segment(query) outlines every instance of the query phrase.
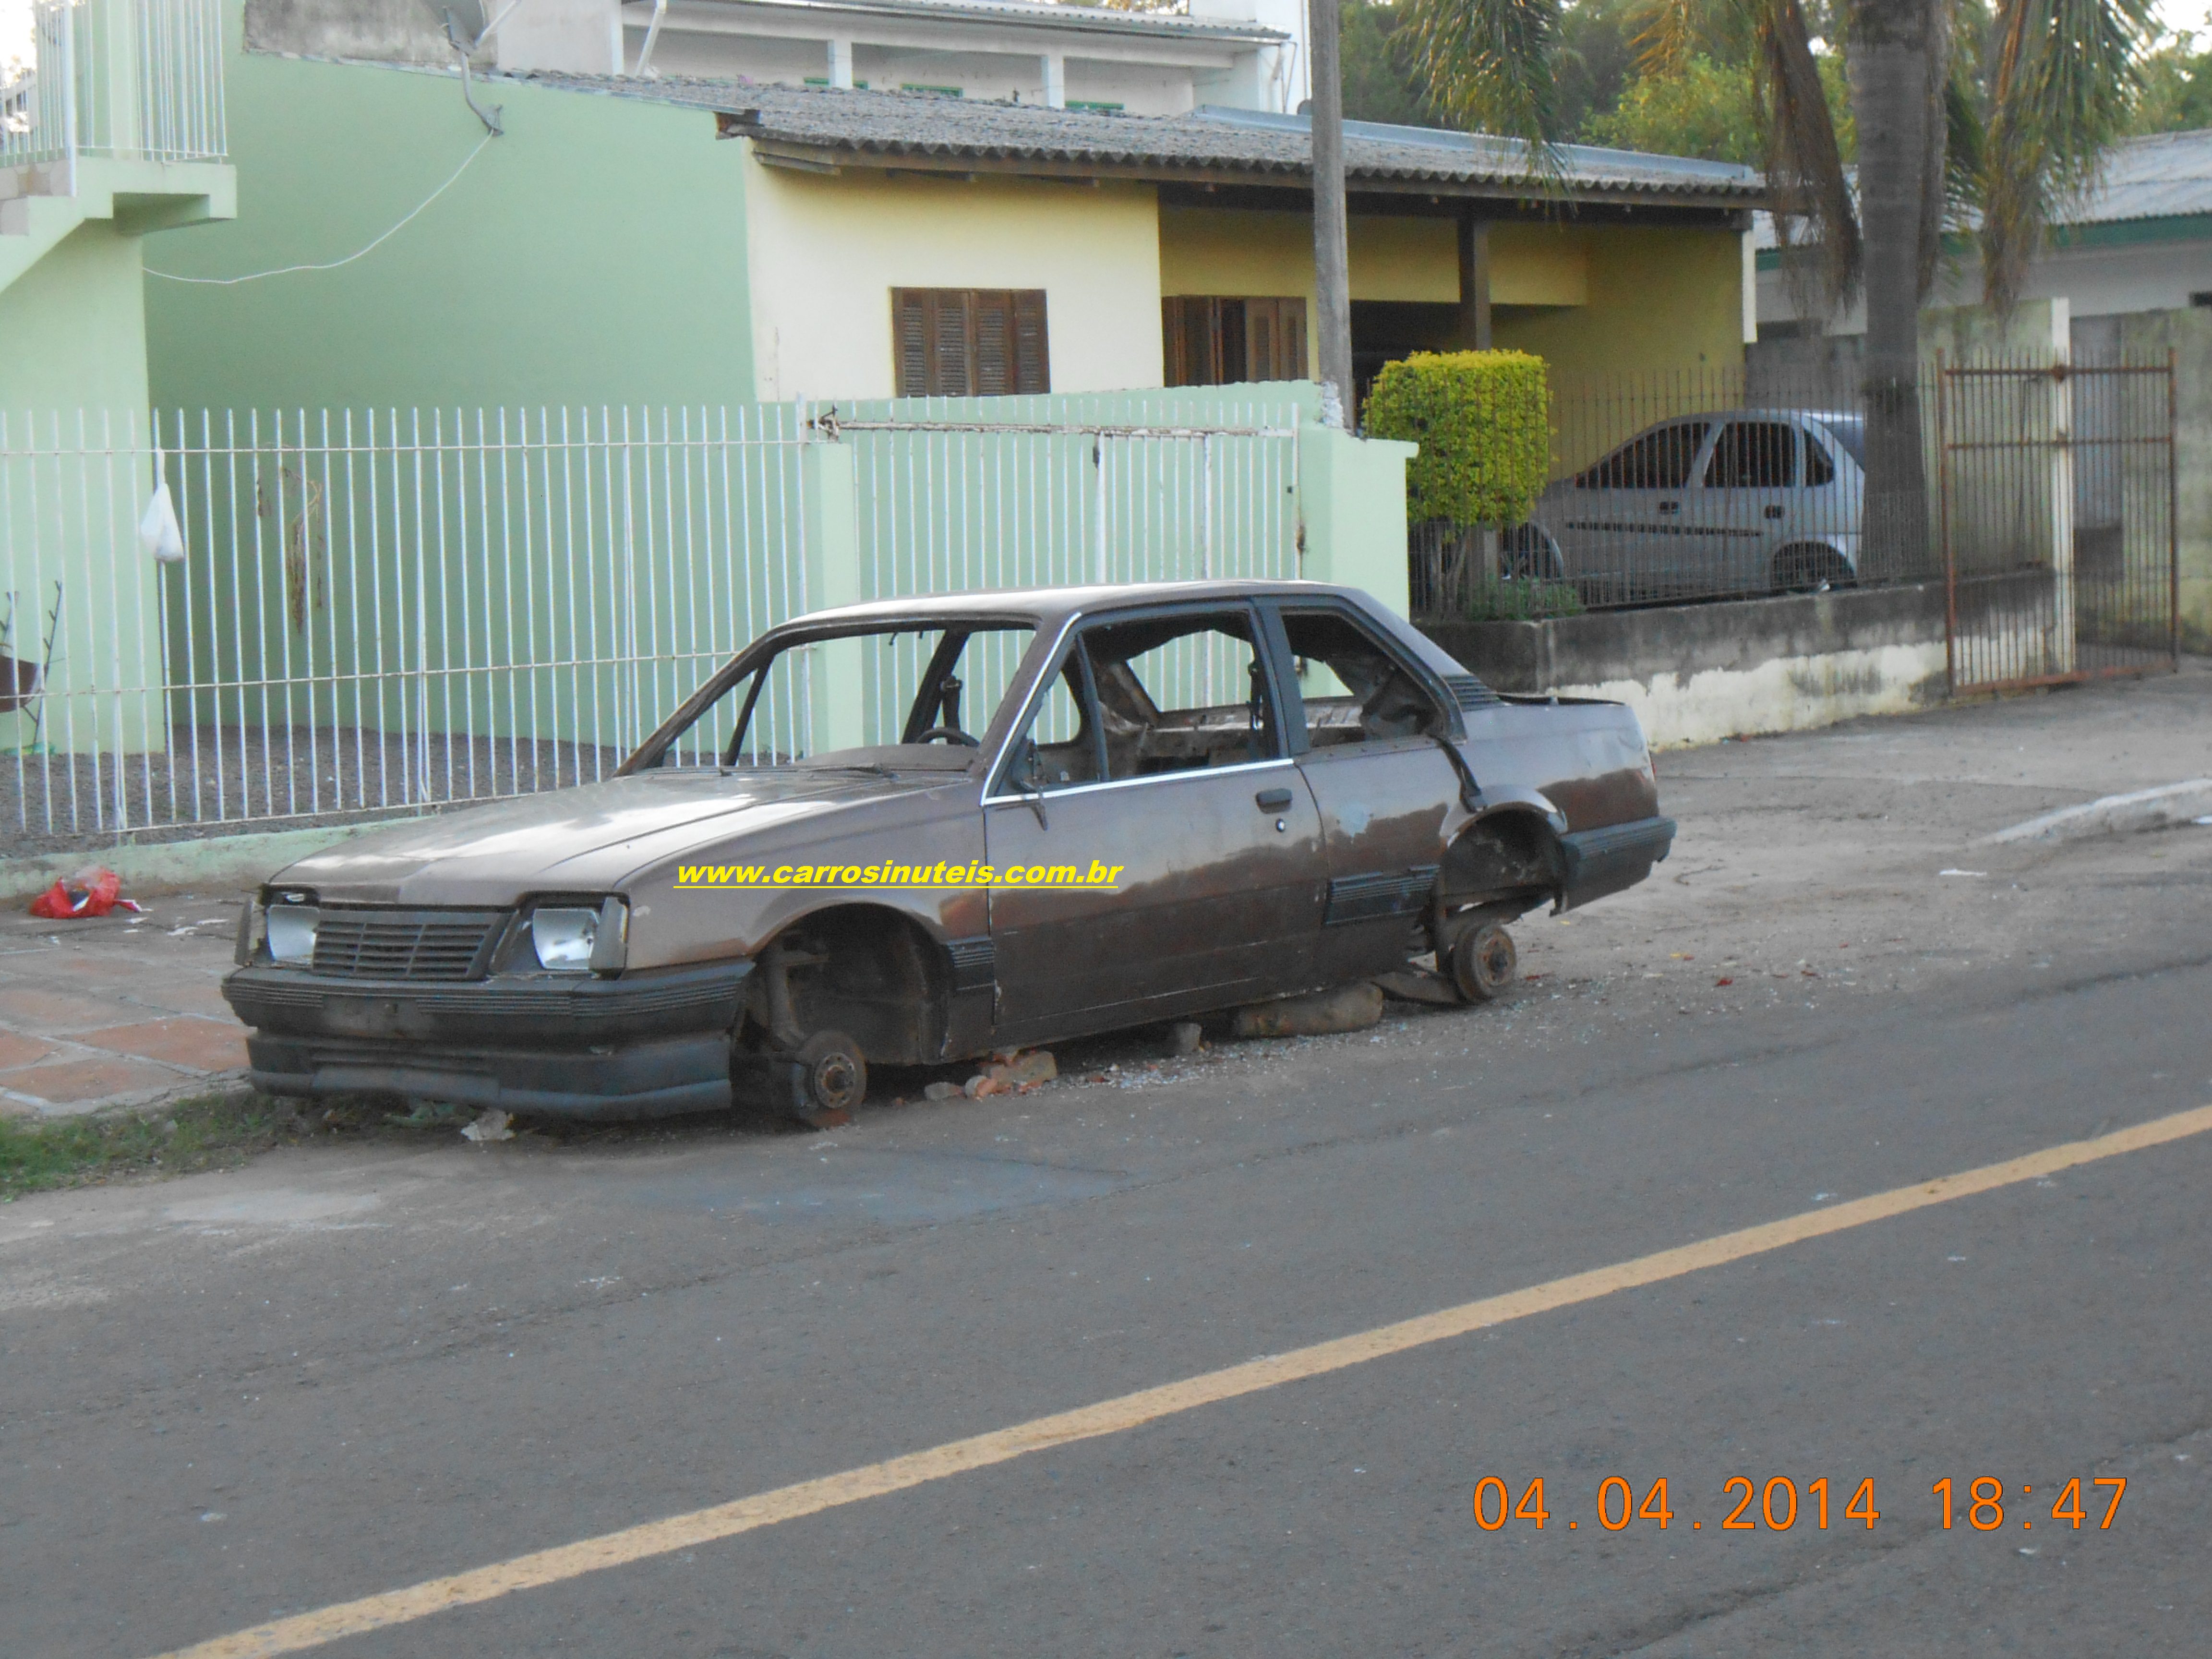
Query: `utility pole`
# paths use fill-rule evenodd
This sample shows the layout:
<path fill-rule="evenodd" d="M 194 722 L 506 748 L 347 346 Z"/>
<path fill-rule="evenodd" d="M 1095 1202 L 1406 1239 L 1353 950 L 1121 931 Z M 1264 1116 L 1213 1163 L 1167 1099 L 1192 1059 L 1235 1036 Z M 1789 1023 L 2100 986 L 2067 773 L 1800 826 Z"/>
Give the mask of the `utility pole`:
<path fill-rule="evenodd" d="M 1311 76 L 1310 122 L 1319 378 L 1324 386 L 1324 407 L 1329 404 L 1328 388 L 1334 386 L 1340 424 L 1349 425 L 1353 392 L 1347 263 L 1347 234 L 1340 60 L 1340 0 L 1309 0 L 1309 49 Z"/>

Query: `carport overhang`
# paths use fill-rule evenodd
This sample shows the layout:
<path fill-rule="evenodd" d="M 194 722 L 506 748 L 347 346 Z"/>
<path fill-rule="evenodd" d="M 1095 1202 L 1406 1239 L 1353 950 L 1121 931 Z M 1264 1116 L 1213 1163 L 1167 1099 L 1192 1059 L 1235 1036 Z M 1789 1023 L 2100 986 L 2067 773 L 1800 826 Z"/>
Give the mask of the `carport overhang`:
<path fill-rule="evenodd" d="M 1111 157 L 1076 158 L 939 145 L 905 148 L 808 142 L 781 135 L 759 119 L 761 111 L 718 112 L 718 137 L 749 139 L 753 157 L 767 167 L 824 176 L 860 172 L 943 179 L 1016 178 L 1085 185 L 1115 180 L 1160 185 L 1162 204 L 1252 210 L 1310 210 L 1312 185 L 1310 169 Z M 1581 223 L 1665 225 L 1748 231 L 1753 210 L 1739 191 L 1666 192 L 1578 182 L 1564 183 L 1547 194 L 1529 181 L 1447 177 L 1397 177 L 1353 173 L 1348 176 L 1347 207 L 1354 214 L 1455 217 L 1475 204 L 1487 219 L 1537 222 L 1569 218 Z"/>

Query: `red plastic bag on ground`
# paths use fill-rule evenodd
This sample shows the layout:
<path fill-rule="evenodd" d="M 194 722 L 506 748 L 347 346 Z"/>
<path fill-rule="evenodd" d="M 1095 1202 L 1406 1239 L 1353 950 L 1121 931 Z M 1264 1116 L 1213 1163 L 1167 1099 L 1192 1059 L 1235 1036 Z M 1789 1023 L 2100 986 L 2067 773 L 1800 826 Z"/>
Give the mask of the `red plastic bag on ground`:
<path fill-rule="evenodd" d="M 55 920 L 104 916 L 118 907 L 137 911 L 142 908 L 133 901 L 119 897 L 120 877 L 105 867 L 92 866 L 64 881 L 59 881 L 33 902 L 29 913 L 34 916 Z"/>

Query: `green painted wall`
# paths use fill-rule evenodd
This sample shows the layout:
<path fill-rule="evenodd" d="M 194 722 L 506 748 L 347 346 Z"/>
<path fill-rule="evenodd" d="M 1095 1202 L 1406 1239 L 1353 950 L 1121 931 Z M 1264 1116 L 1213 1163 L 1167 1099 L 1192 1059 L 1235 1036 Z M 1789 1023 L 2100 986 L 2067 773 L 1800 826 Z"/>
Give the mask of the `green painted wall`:
<path fill-rule="evenodd" d="M 157 567 L 138 550 L 134 529 L 151 483 L 151 468 L 132 451 L 145 438 L 147 384 L 139 240 L 106 219 L 84 219 L 0 292 L 0 652 L 39 660 L 59 584 L 61 618 L 43 705 L 0 714 L 0 754 L 36 744 L 64 751 L 159 750 L 166 740 L 159 694 L 118 695 L 117 688 L 160 682 L 160 626 Z M 66 212 L 75 204 L 40 201 L 33 208 Z M 88 780 L 85 788 L 104 793 L 106 780 Z"/>
<path fill-rule="evenodd" d="M 0 409 L 11 412 L 101 410 L 143 418 L 148 395 L 145 319 L 141 295 L 141 240 L 118 229 L 112 219 L 83 221 L 0 294 Z"/>
<path fill-rule="evenodd" d="M 337 270 L 296 272 L 222 288 L 145 280 L 153 399 L 164 409 L 738 403 L 753 396 L 739 146 L 716 140 L 712 113 L 608 95 L 479 80 L 479 101 L 503 106 L 506 136 L 492 139 L 447 191 L 374 251 Z M 232 8 L 227 75 L 231 156 L 239 172 L 238 220 L 149 237 L 149 270 L 223 277 L 343 258 L 390 229 L 453 174 L 485 137 L 455 77 L 436 72 L 246 54 L 237 48 L 239 12 Z"/>

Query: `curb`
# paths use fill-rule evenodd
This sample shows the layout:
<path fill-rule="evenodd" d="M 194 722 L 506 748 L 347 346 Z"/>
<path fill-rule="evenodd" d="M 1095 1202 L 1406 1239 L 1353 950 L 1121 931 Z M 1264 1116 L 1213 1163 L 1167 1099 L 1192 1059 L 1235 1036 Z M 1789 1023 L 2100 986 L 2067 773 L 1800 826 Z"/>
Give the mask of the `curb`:
<path fill-rule="evenodd" d="M 2212 779 L 2197 779 L 2100 799 L 2081 805 L 2058 810 L 1980 838 L 1977 845 L 1996 845 L 2032 841 L 2061 842 L 2097 836 L 2136 833 L 2179 826 L 2212 811 Z"/>

